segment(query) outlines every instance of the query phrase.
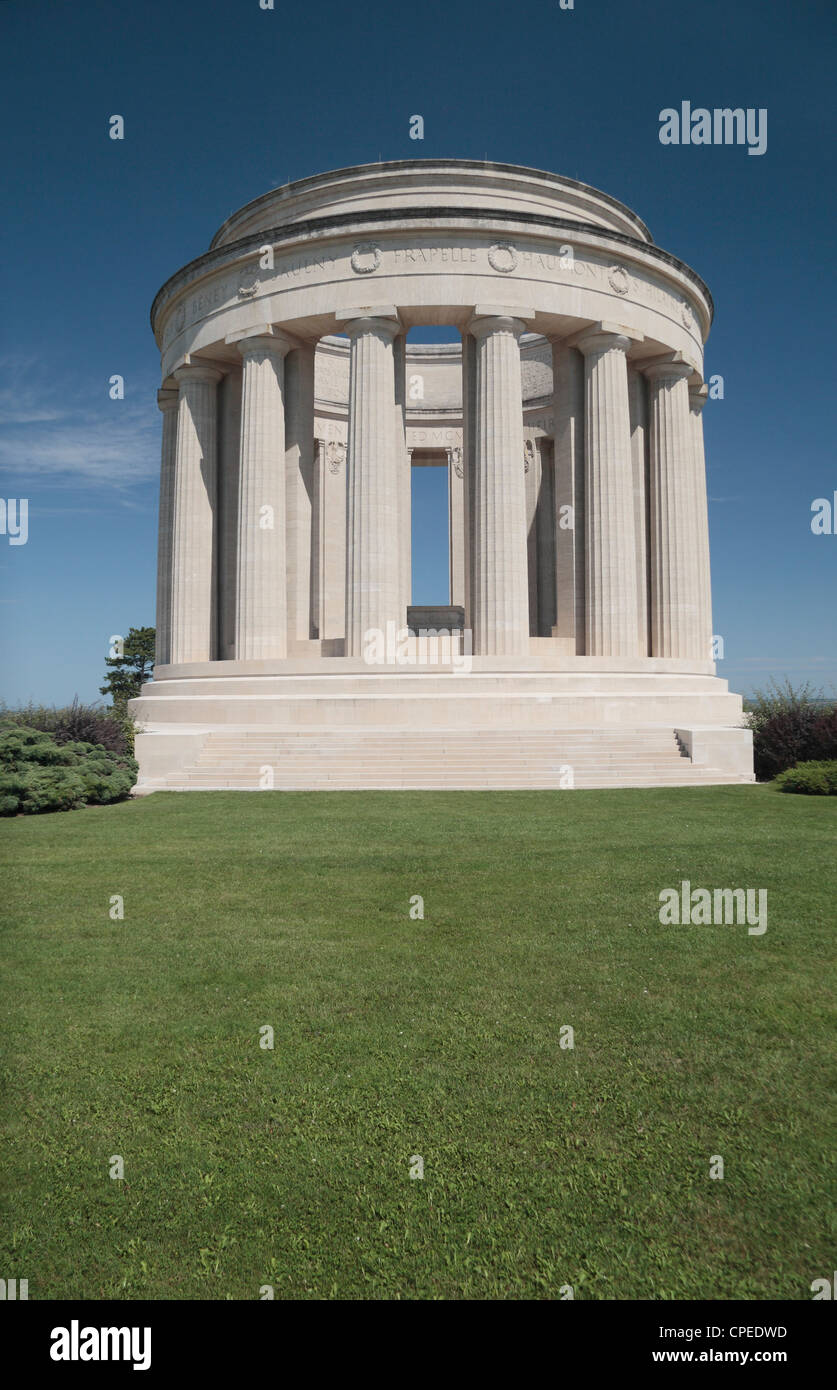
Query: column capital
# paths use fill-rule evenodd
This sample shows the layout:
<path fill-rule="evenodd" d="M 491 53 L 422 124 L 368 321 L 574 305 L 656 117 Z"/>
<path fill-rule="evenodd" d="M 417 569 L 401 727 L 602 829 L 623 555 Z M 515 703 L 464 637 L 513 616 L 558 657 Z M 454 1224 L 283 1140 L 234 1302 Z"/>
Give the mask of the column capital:
<path fill-rule="evenodd" d="M 689 386 L 689 398 L 690 408 L 695 412 L 699 414 L 703 409 L 707 401 L 709 389 L 705 383 L 700 385 Z"/>
<path fill-rule="evenodd" d="M 336 312 L 335 318 L 350 338 L 360 333 L 373 332 L 385 334 L 392 339 L 404 331 L 396 307 L 389 305 L 377 305 Z"/>
<path fill-rule="evenodd" d="M 632 344 L 632 339 L 624 333 L 614 329 L 610 330 L 600 328 L 589 331 L 574 339 L 569 345 L 577 348 L 587 357 L 611 351 L 617 351 L 627 354 Z"/>
<path fill-rule="evenodd" d="M 684 361 L 668 360 L 643 362 L 639 368 L 652 383 L 674 383 L 678 381 L 686 381 L 693 373 L 692 365 Z"/>
<path fill-rule="evenodd" d="M 516 311 L 496 309 L 486 313 L 481 313 L 479 305 L 476 314 L 468 323 L 466 331 L 479 340 L 492 333 L 511 333 L 517 341 L 527 328 L 526 322 Z"/>
<path fill-rule="evenodd" d="M 699 374 L 694 364 L 681 351 L 674 351 L 665 354 L 633 362 L 634 367 L 645 374 L 652 381 L 664 379 L 676 380 L 685 379 Z"/>
<path fill-rule="evenodd" d="M 227 345 L 236 347 L 243 358 L 265 353 L 282 358 L 297 345 L 291 337 L 270 325 L 265 325 L 229 334 L 224 338 Z"/>
<path fill-rule="evenodd" d="M 598 321 L 568 336 L 558 339 L 564 346 L 578 348 L 585 355 L 594 354 L 613 349 L 627 351 L 632 344 L 638 344 L 644 341 L 644 335 L 636 329 L 616 321 Z M 627 347 L 614 340 L 625 339 Z M 550 342 L 557 341 L 551 337 Z"/>
<path fill-rule="evenodd" d="M 217 384 L 224 376 L 223 370 L 195 360 L 176 367 L 172 374 L 179 383 L 189 382 L 198 383 Z"/>
<path fill-rule="evenodd" d="M 171 388 L 160 388 L 157 392 L 157 400 L 158 408 L 163 412 L 177 408 L 179 400 L 179 391 Z"/>

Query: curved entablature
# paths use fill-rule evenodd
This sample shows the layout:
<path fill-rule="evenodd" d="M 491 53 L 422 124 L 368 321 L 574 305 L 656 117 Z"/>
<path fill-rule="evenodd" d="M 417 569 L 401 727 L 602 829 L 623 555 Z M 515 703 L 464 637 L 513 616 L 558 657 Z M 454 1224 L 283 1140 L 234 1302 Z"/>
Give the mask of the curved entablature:
<path fill-rule="evenodd" d="M 571 218 L 577 221 L 597 225 L 651 242 L 651 233 L 639 217 L 618 200 L 583 183 L 552 173 L 512 164 L 457 159 L 391 161 L 344 168 L 298 180 L 262 195 L 231 215 L 214 236 L 209 249 L 231 244 L 249 235 L 322 215 L 347 213 L 372 215 L 381 210 L 449 207 L 462 211 L 484 212 L 496 209 Z"/>
<path fill-rule="evenodd" d="M 623 235 L 565 220 L 524 219 L 518 214 L 469 215 L 438 209 L 432 218 L 426 211 L 378 214 L 375 221 L 361 221 L 353 214 L 272 230 L 195 259 L 164 284 L 152 304 L 151 321 L 159 346 L 164 350 L 176 333 L 224 309 L 233 310 L 246 300 L 274 299 L 272 322 L 296 322 L 293 330 L 315 339 L 337 329 L 332 305 L 321 305 L 327 292 L 336 305 L 359 303 L 373 290 L 376 299 L 394 300 L 406 310 L 408 325 L 458 321 L 437 312 L 461 306 L 463 323 L 477 298 L 507 296 L 509 287 L 517 286 L 524 301 L 548 317 L 533 326 L 548 334 L 562 331 L 554 317 L 601 319 L 604 305 L 600 299 L 586 316 L 581 305 L 561 291 L 598 287 L 616 306 L 654 307 L 671 296 L 676 318 L 684 313 L 699 352 L 712 324 L 713 304 L 708 288 L 692 269 L 665 251 Z M 456 278 L 430 282 L 428 271 Z M 265 247 L 271 250 L 273 267 L 263 265 Z M 662 343 L 679 349 L 682 345 L 662 337 Z M 388 270 L 398 283 L 387 286 Z"/>

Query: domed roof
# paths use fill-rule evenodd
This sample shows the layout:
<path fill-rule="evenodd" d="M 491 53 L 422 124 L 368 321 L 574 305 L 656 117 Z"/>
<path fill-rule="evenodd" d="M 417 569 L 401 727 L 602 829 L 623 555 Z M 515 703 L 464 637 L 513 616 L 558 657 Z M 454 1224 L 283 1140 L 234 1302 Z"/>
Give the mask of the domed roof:
<path fill-rule="evenodd" d="M 230 216 L 212 239 L 210 250 L 228 245 L 246 236 L 315 219 L 337 219 L 359 214 L 373 218 L 396 217 L 406 211 L 432 211 L 441 216 L 464 212 L 479 215 L 502 213 L 528 222 L 548 218 L 567 218 L 613 231 L 653 244 L 649 229 L 631 210 L 614 198 L 575 180 L 518 165 L 459 159 L 393 161 L 346 168 L 301 179 L 260 196 Z"/>

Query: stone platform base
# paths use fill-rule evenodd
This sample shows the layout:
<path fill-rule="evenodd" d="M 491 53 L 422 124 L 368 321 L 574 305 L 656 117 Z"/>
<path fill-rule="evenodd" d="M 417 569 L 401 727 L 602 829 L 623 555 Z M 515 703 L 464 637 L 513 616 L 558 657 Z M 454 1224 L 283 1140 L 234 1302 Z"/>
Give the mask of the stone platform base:
<path fill-rule="evenodd" d="M 160 668 L 130 709 L 137 722 L 138 795 L 158 789 L 235 789 L 511 788 L 681 785 L 753 781 L 752 735 L 743 725 L 741 699 L 707 668 L 697 672 L 685 663 L 532 656 L 529 660 L 473 657 L 470 671 L 443 666 L 421 668 L 373 667 L 343 658 Z"/>

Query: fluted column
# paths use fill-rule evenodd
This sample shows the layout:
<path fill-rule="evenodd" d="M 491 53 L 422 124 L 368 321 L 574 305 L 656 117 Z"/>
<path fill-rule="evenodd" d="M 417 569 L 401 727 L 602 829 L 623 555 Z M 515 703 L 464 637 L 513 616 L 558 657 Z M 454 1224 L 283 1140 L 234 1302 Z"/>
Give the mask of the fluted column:
<path fill-rule="evenodd" d="M 694 477 L 694 443 L 687 380 L 693 369 L 685 362 L 672 361 L 645 365 L 649 381 L 651 516 L 651 615 L 652 657 L 708 659 L 706 645 L 701 649 L 699 610 L 701 603 Z"/>
<path fill-rule="evenodd" d="M 398 332 L 393 341 L 395 416 L 395 458 L 397 471 L 400 593 L 399 606 L 400 611 L 399 626 L 406 624 L 406 611 L 411 602 L 412 583 L 411 484 L 411 456 L 406 443 L 406 407 L 407 401 L 406 356 L 407 339 L 405 332 Z"/>
<path fill-rule="evenodd" d="M 399 460 L 396 436 L 393 340 L 401 327 L 395 313 L 352 318 L 344 324 L 350 340 L 350 383 L 349 387 L 346 624 L 346 656 L 362 657 L 368 631 L 373 630 L 386 634 L 388 621 L 403 626 L 399 531 Z"/>
<path fill-rule="evenodd" d="M 474 624 L 474 604 L 475 582 L 474 578 L 475 552 L 475 422 L 476 404 L 476 341 L 470 332 L 462 331 L 462 415 L 463 428 L 462 439 L 463 497 L 465 532 L 464 558 L 465 576 L 464 604 L 465 608 L 465 627 L 473 632 Z"/>
<path fill-rule="evenodd" d="M 556 600 L 555 636 L 574 640 L 576 655 L 585 652 L 585 570 L 584 547 L 585 521 L 584 488 L 584 424 L 585 402 L 584 363 L 581 352 L 560 340 L 552 339 L 554 426 L 554 477 Z"/>
<path fill-rule="evenodd" d="M 226 373 L 219 390 L 218 511 L 217 538 L 218 632 L 217 660 L 235 659 L 235 632 L 237 576 L 239 462 L 240 455 L 241 425 L 242 374 L 239 368 Z"/>
<path fill-rule="evenodd" d="M 463 452 L 461 446 L 446 448 L 448 480 L 449 583 L 451 604 L 464 607 L 466 599 L 466 526 Z"/>
<path fill-rule="evenodd" d="M 289 644 L 312 639 L 315 625 L 312 590 L 312 534 L 315 457 L 314 422 L 315 347 L 306 342 L 288 353 L 284 370 L 286 473 L 286 535 L 287 631 Z"/>
<path fill-rule="evenodd" d="M 346 445 L 342 441 L 319 439 L 315 480 L 315 506 L 316 528 L 313 542 L 315 563 L 315 618 L 316 634 L 321 641 L 343 641 L 345 634 L 346 520 Z"/>
<path fill-rule="evenodd" d="M 173 496 L 174 492 L 179 392 L 173 389 L 160 389 L 157 394 L 157 404 L 163 415 L 159 508 L 156 610 L 155 665 L 167 664 L 170 659 L 171 621 L 171 580 L 173 533 Z"/>
<path fill-rule="evenodd" d="M 217 474 L 217 385 L 223 374 L 218 370 L 195 363 L 174 370 L 179 388 L 172 516 L 170 660 L 173 664 L 211 661 L 215 656 L 216 599 L 214 565 Z"/>
<path fill-rule="evenodd" d="M 626 355 L 631 340 L 613 331 L 587 334 L 577 343 L 585 357 L 585 494 L 586 532 L 585 537 L 586 655 L 635 657 L 639 655 L 638 632 L 639 628 L 634 531 L 633 481 Z"/>
<path fill-rule="evenodd" d="M 648 534 L 649 530 L 648 459 L 648 401 L 646 380 L 640 371 L 629 366 L 628 381 L 632 458 L 634 516 L 634 543 L 638 604 L 638 641 L 640 655 L 650 656 L 650 609 L 648 576 L 649 564 Z"/>
<path fill-rule="evenodd" d="M 696 543 L 697 547 L 700 594 L 698 615 L 699 631 L 699 647 L 706 660 L 710 660 L 713 631 L 707 486 L 702 413 L 708 397 L 708 387 L 704 385 L 688 389 L 692 433 L 694 465 L 695 509 L 697 529 Z"/>
<path fill-rule="evenodd" d="M 292 343 L 280 334 L 243 339 L 238 345 L 243 361 L 238 528 L 238 557 L 236 603 L 236 659 L 255 660 L 286 657 L 287 651 L 286 507 L 286 481 L 284 397 L 284 358 Z"/>
<path fill-rule="evenodd" d="M 514 316 L 494 315 L 472 319 L 468 329 L 476 341 L 476 391 L 474 429 L 474 649 L 477 654 L 526 655 L 529 651 L 528 570 L 521 375 L 519 341 L 526 324 Z"/>
<path fill-rule="evenodd" d="M 557 618 L 554 481 L 553 450 L 553 440 L 543 437 L 534 441 L 535 459 L 540 474 L 535 518 L 537 568 L 537 618 L 535 630 L 537 636 L 550 637 L 554 635 Z"/>

